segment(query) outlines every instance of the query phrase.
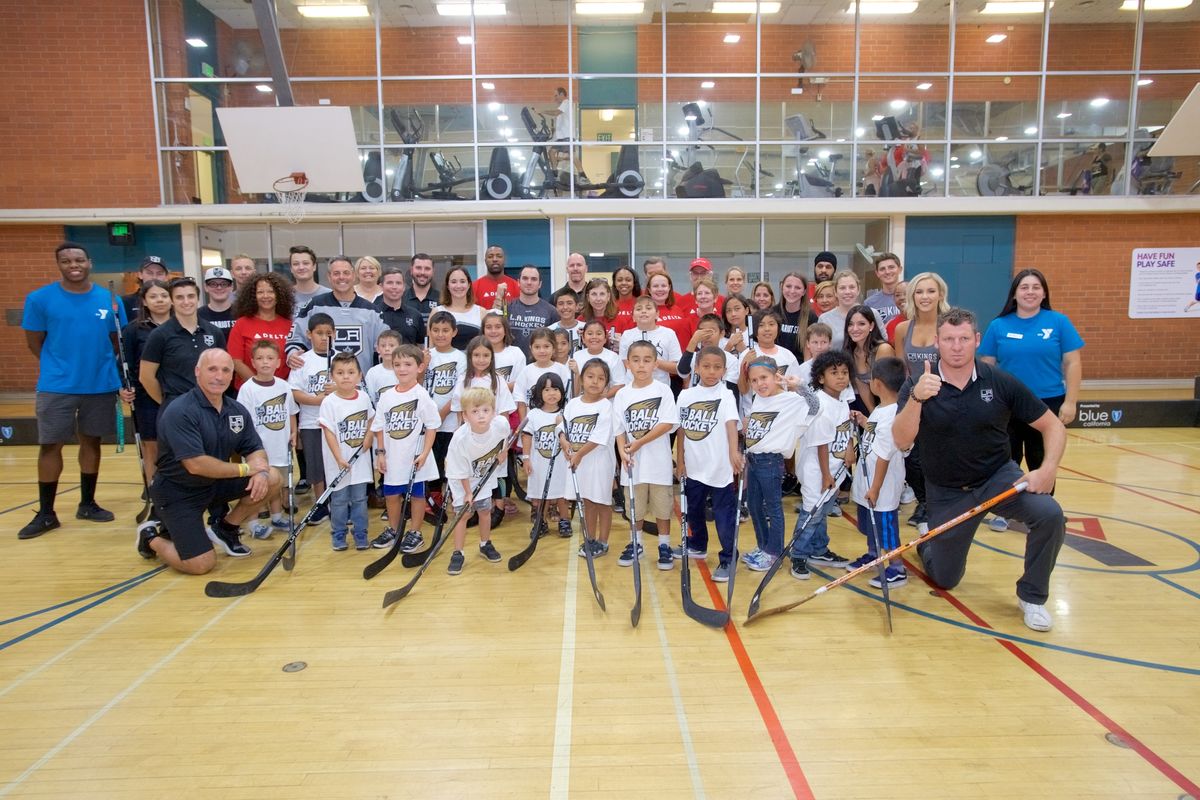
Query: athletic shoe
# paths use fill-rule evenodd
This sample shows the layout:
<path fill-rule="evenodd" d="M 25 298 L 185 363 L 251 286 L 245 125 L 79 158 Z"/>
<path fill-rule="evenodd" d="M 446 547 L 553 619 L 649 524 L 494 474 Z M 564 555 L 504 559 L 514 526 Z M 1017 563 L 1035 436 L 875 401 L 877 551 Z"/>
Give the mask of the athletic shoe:
<path fill-rule="evenodd" d="M 630 542 L 624 549 L 618 559 L 618 565 L 625 567 L 631 566 L 634 562 L 634 545 Z M 640 561 L 644 556 L 644 549 L 642 545 L 638 543 L 637 548 L 637 557 Z"/>
<path fill-rule="evenodd" d="M 885 570 L 884 577 L 889 588 L 898 588 L 907 584 L 907 571 L 902 567 L 888 565 Z M 878 573 L 869 580 L 869 585 L 875 588 L 883 588 Z"/>
<path fill-rule="evenodd" d="M 1004 517 L 994 516 L 987 523 L 989 528 L 994 531 L 999 532 L 1007 531 L 1009 528 L 1008 522 Z"/>
<path fill-rule="evenodd" d="M 704 560 L 707 556 L 707 550 L 701 550 L 688 546 L 688 557 L 694 560 Z M 680 560 L 683 556 L 683 545 L 679 546 L 680 547 L 673 548 L 672 553 L 673 557 Z"/>
<path fill-rule="evenodd" d="M 503 507 L 492 506 L 490 514 L 490 519 L 491 529 L 496 529 L 505 520 L 505 511 Z"/>
<path fill-rule="evenodd" d="M 149 543 L 151 539 L 158 535 L 159 522 L 155 520 L 148 520 L 137 526 L 137 552 L 144 559 L 150 560 L 156 557 L 155 551 L 150 547 Z"/>
<path fill-rule="evenodd" d="M 480 554 L 487 560 L 494 563 L 501 561 L 501 555 L 495 548 L 492 542 L 489 539 L 488 541 L 481 543 L 479 547 Z"/>
<path fill-rule="evenodd" d="M 222 521 L 217 521 L 210 525 L 206 525 L 205 530 L 208 537 L 213 544 L 222 548 L 227 555 L 233 557 L 245 557 L 251 555 L 251 550 L 240 542 L 240 530 L 236 527 L 228 525 Z"/>
<path fill-rule="evenodd" d="M 51 530 L 61 527 L 61 524 L 56 515 L 53 511 L 46 512 L 38 511 L 32 521 L 21 529 L 18 533 L 18 539 L 25 540 L 35 538 Z"/>
<path fill-rule="evenodd" d="M 558 523 L 558 536 L 564 538 L 569 538 L 573 535 L 573 531 L 571 523 L 569 519 L 560 519 Z"/>
<path fill-rule="evenodd" d="M 355 549 L 358 551 L 365 551 L 371 546 L 365 536 L 361 538 L 355 537 Z"/>
<path fill-rule="evenodd" d="M 741 559 L 743 563 L 750 564 L 752 560 L 758 557 L 763 552 L 757 547 L 750 552 L 742 554 Z"/>
<path fill-rule="evenodd" d="M 273 530 L 289 533 L 291 532 L 291 524 L 289 520 L 282 518 L 278 519 L 272 518 L 270 525 Z"/>
<path fill-rule="evenodd" d="M 744 501 L 739 510 L 739 518 L 738 523 L 740 524 L 746 522 L 750 520 L 750 516 L 749 512 L 748 507 Z"/>
<path fill-rule="evenodd" d="M 671 547 L 667 544 L 660 544 L 658 548 L 659 556 L 657 562 L 657 566 L 659 570 L 668 570 L 672 569 L 675 558 Z"/>
<path fill-rule="evenodd" d="M 900 504 L 908 504 L 914 502 L 916 498 L 915 493 L 909 485 L 905 482 L 900 499 Z"/>
<path fill-rule="evenodd" d="M 808 580 L 812 577 L 807 567 L 805 559 L 792 557 L 791 562 L 790 575 L 797 580 Z"/>
<path fill-rule="evenodd" d="M 371 547 L 375 549 L 386 549 L 390 547 L 395 540 L 396 536 L 392 528 L 388 527 L 383 530 L 371 543 Z"/>
<path fill-rule="evenodd" d="M 463 570 L 465 562 L 465 557 L 462 551 L 455 550 L 451 555 L 447 569 L 447 574 L 452 575 L 459 575 Z"/>
<path fill-rule="evenodd" d="M 844 567 L 849 563 L 847 559 L 839 555 L 828 549 L 826 549 L 823 553 L 815 555 L 808 556 L 807 560 L 813 563 L 833 567 Z"/>
<path fill-rule="evenodd" d="M 929 533 L 929 525 L 925 522 L 920 522 L 917 527 L 918 533 L 922 536 Z"/>
<path fill-rule="evenodd" d="M 623 493 L 621 492 L 614 492 L 613 495 L 612 507 L 614 512 L 623 516 L 625 516 L 626 512 Z"/>
<path fill-rule="evenodd" d="M 844 516 L 839 504 L 835 503 L 831 507 L 827 515 L 829 517 L 839 517 Z"/>
<path fill-rule="evenodd" d="M 329 515 L 328 506 L 322 505 L 315 510 L 309 520 L 309 524 L 318 524 L 328 519 Z"/>
<path fill-rule="evenodd" d="M 294 486 L 293 492 L 297 495 L 304 495 L 311 492 L 311 486 L 306 479 L 300 479 Z"/>
<path fill-rule="evenodd" d="M 587 541 L 587 546 L 589 544 L 593 559 L 608 554 L 609 547 L 607 543 L 599 542 L 601 541 L 593 539 Z M 581 544 L 577 552 L 580 557 L 586 557 L 586 553 L 584 549 L 585 545 Z"/>
<path fill-rule="evenodd" d="M 756 550 L 750 554 L 748 558 L 744 558 L 750 570 L 758 572 L 767 572 L 775 562 L 776 558 L 760 550 Z"/>
<path fill-rule="evenodd" d="M 335 552 L 342 552 L 347 550 L 348 546 L 345 534 L 338 535 L 333 533 L 332 538 L 332 550 Z"/>
<path fill-rule="evenodd" d="M 410 531 L 405 533 L 401 545 L 401 552 L 406 553 L 416 552 L 421 549 L 425 542 L 421 533 Z"/>
<path fill-rule="evenodd" d="M 536 535 L 538 539 L 543 538 L 549 535 L 549 527 L 545 518 L 544 518 L 537 524 Z"/>
<path fill-rule="evenodd" d="M 1019 606 L 1023 613 L 1024 624 L 1032 630 L 1044 632 L 1052 629 L 1053 620 L 1051 615 L 1044 605 L 1030 603 L 1019 599 Z"/>
<path fill-rule="evenodd" d="M 721 561 L 716 569 L 712 574 L 713 581 L 719 583 L 724 583 L 729 581 L 730 575 L 732 570 L 732 566 L 729 562 Z"/>
<path fill-rule="evenodd" d="M 924 503 L 918 503 L 915 508 L 913 514 L 907 519 L 907 524 L 914 527 L 919 527 L 920 523 L 927 522 L 927 511 Z"/>
<path fill-rule="evenodd" d="M 77 519 L 98 522 L 110 522 L 114 520 L 116 516 L 112 512 L 102 508 L 94 502 L 79 504 L 75 515 Z"/>
<path fill-rule="evenodd" d="M 257 520 L 250 524 L 251 534 L 254 539 L 261 540 L 269 539 L 272 534 L 272 527 Z"/>
<path fill-rule="evenodd" d="M 868 552 L 845 565 L 846 572 L 851 572 L 868 564 L 875 560 L 877 556 L 873 553 Z"/>

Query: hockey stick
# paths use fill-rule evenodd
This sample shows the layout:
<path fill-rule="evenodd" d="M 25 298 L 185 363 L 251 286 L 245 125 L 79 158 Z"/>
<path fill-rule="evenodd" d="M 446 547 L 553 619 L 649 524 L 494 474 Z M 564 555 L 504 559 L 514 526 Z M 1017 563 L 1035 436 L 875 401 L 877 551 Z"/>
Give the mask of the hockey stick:
<path fill-rule="evenodd" d="M 409 569 L 419 567 L 425 563 L 433 549 L 442 539 L 446 519 L 447 491 L 443 496 L 443 501 L 436 515 L 435 527 L 432 535 L 430 547 L 418 552 L 404 553 L 401 557 L 401 563 L 404 568 Z"/>
<path fill-rule="evenodd" d="M 890 596 L 890 589 L 886 579 L 886 562 L 877 559 L 878 566 L 877 571 L 885 607 L 889 634 L 893 633 L 892 606 Z M 868 505 L 868 515 L 870 522 L 871 534 L 876 555 L 882 552 L 882 543 L 875 516 L 874 503 Z"/>
<path fill-rule="evenodd" d="M 973 507 L 913 540 L 879 556 L 874 560 L 824 585 L 802 599 L 748 616 L 745 624 L 750 624 L 762 618 L 786 612 L 801 605 L 830 590 L 844 584 L 858 576 L 875 568 L 879 563 L 888 561 L 918 546 L 1027 489 L 1027 482 L 1021 482 L 999 494 Z"/>
<path fill-rule="evenodd" d="M 109 280 L 108 284 L 118 348 L 118 360 L 121 370 L 123 388 L 131 390 L 132 384 L 123 341 L 118 304 L 120 301 L 115 293 L 114 282 Z M 141 524 L 149 517 L 152 507 L 146 473 L 141 439 L 134 405 L 130 403 L 130 410 L 134 431 L 134 436 L 139 466 L 139 471 L 143 481 L 145 504 L 136 517 L 136 523 Z M 120 399 L 118 399 L 117 410 L 118 442 L 124 447 L 124 411 Z"/>
<path fill-rule="evenodd" d="M 745 464 L 743 451 L 743 470 L 739 478 L 739 486 L 737 496 L 737 504 L 734 511 L 734 525 L 732 555 L 729 565 L 726 599 L 726 606 L 731 616 L 732 612 L 732 602 L 737 565 L 739 561 L 738 544 L 740 535 L 741 515 L 741 510 L 745 485 Z"/>
<path fill-rule="evenodd" d="M 642 600 L 642 591 L 640 569 L 640 557 L 637 533 L 636 494 L 634 483 L 632 457 L 626 469 L 630 482 L 628 502 L 632 556 L 633 581 L 635 592 L 635 599 L 631 614 L 631 622 L 633 627 L 637 627 L 640 619 Z M 627 444 L 630 438 L 626 436 Z M 628 414 L 626 416 L 628 424 Z"/>
<path fill-rule="evenodd" d="M 606 605 L 602 594 L 598 588 L 594 563 L 594 555 L 591 545 L 593 541 L 589 534 L 586 519 L 586 509 L 579 491 L 576 471 L 572 468 L 570 472 L 579 514 L 583 544 L 589 577 L 595 598 L 602 611 L 606 611 Z"/>
<path fill-rule="evenodd" d="M 400 507 L 401 520 L 393 521 L 395 537 L 387 552 L 381 557 L 365 567 L 362 572 L 364 580 L 370 580 L 391 564 L 400 552 L 402 538 L 405 534 L 409 515 L 405 512 L 409 507 L 417 468 L 416 457 L 411 469 L 404 499 Z M 418 447 L 422 447 L 426 429 L 423 423 L 417 437 Z"/>
<path fill-rule="evenodd" d="M 474 499 L 480 488 L 487 483 L 495 472 L 504 456 L 498 454 L 479 481 L 475 484 L 465 501 L 462 509 L 456 514 L 450 527 L 450 533 L 442 535 L 434 541 L 430 547 L 420 555 L 425 556 L 415 576 L 403 587 L 387 592 L 383 598 L 382 607 L 386 609 L 408 595 L 433 561 L 447 539 L 451 537 L 459 522 L 472 512 L 474 504 Z M 525 426 L 521 424 L 506 440 L 504 446 L 505 454 Z M 449 501 L 443 504 L 443 517 L 445 507 Z M 450 490 L 448 481 L 446 489 Z"/>
<path fill-rule="evenodd" d="M 289 441 L 288 456 L 288 492 L 289 532 L 295 528 L 294 509 L 293 454 L 292 444 Z M 285 570 L 290 572 L 294 568 L 297 552 L 294 540 L 291 546 L 281 561 Z"/>
<path fill-rule="evenodd" d="M 691 533 L 687 518 L 687 499 L 685 487 L 686 476 L 680 476 L 680 517 L 682 533 L 681 540 L 681 593 L 683 610 L 687 616 L 704 625 L 716 628 L 723 628 L 730 618 L 730 613 L 728 607 L 723 611 L 702 606 L 695 602 L 691 590 L 691 581 L 689 547 Z"/>
<path fill-rule="evenodd" d="M 316 511 L 326 503 L 340 481 L 349 474 L 355 462 L 362 453 L 367 442 L 364 438 L 364 443 L 357 448 L 350 458 L 347 464 L 329 484 L 324 492 L 312 506 L 299 525 L 293 528 L 286 541 L 271 557 L 256 576 L 249 581 L 240 583 L 213 581 L 208 582 L 205 587 L 205 594 L 210 597 L 223 598 L 243 596 L 254 592 L 284 558 L 287 552 L 296 542 L 301 532 L 306 528 Z"/>
<path fill-rule="evenodd" d="M 540 539 L 540 529 L 544 519 L 546 506 L 549 501 L 547 497 L 555 464 L 562 452 L 561 444 L 556 451 L 552 448 L 542 494 L 542 498 L 530 532 L 530 543 L 525 549 L 511 557 L 508 562 L 508 569 L 511 573 L 523 566 L 533 555 Z M 535 450 L 537 444 L 531 442 Z M 532 458 L 533 452 L 528 456 Z M 559 437 L 555 436 L 555 441 Z"/>
<path fill-rule="evenodd" d="M 802 524 L 797 522 L 794 535 L 775 561 L 766 572 L 751 600 L 748 609 L 748 616 L 753 617 L 758 610 L 765 588 L 781 568 L 786 558 L 800 538 L 815 514 L 820 512 L 837 491 L 845 472 L 844 466 L 840 466 L 833 478 L 833 486 L 822 494 L 814 507 L 805 518 Z"/>

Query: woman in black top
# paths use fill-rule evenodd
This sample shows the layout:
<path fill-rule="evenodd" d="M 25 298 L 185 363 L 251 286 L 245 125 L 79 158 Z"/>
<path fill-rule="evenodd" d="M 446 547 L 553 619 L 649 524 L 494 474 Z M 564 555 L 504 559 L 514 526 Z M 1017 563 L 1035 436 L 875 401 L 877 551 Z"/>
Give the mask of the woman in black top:
<path fill-rule="evenodd" d="M 160 405 L 150 397 L 138 379 L 142 352 L 150 333 L 172 316 L 172 305 L 167 283 L 156 279 L 152 279 L 143 283 L 138 293 L 139 301 L 139 310 L 134 320 L 126 325 L 122 333 L 125 351 L 135 396 L 133 407 L 134 421 L 142 443 L 143 461 L 148 485 L 154 475 L 158 450 L 156 423 Z"/>
<path fill-rule="evenodd" d="M 807 280 L 798 272 L 788 272 L 780 282 L 780 299 L 775 308 L 783 319 L 778 336 L 777 344 L 791 351 L 802 364 L 805 360 L 804 348 L 807 329 L 808 325 L 817 322 L 817 315 L 812 312 L 809 301 Z"/>

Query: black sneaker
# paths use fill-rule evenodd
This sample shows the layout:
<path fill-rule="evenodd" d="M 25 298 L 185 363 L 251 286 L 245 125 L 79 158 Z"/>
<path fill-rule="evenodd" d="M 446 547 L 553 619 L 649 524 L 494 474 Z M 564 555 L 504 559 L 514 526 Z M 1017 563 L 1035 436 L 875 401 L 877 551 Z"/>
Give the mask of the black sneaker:
<path fill-rule="evenodd" d="M 631 542 L 624 549 L 618 559 L 618 565 L 624 567 L 630 567 L 634 562 L 634 546 Z M 642 559 L 644 550 L 642 544 L 637 544 L 637 555 L 638 561 Z"/>
<path fill-rule="evenodd" d="M 502 523 L 505 518 L 505 513 L 503 507 L 492 506 L 490 514 L 490 519 L 491 529 L 496 529 Z"/>
<path fill-rule="evenodd" d="M 89 503 L 82 503 L 77 507 L 76 518 L 95 522 L 110 522 L 114 520 L 116 516 L 112 512 L 102 508 L 94 502 Z"/>
<path fill-rule="evenodd" d="M 922 523 L 926 523 L 928 520 L 925 503 L 918 503 L 915 508 L 913 514 L 907 519 L 907 524 L 913 527 L 917 527 Z"/>
<path fill-rule="evenodd" d="M 612 507 L 614 512 L 623 516 L 624 516 L 626 512 L 623 492 L 619 491 L 613 492 Z"/>
<path fill-rule="evenodd" d="M 545 519 L 542 519 L 538 524 L 536 533 L 538 539 L 543 538 L 549 535 L 549 527 Z"/>
<path fill-rule="evenodd" d="M 849 562 L 849 560 L 835 553 L 827 548 L 823 553 L 815 555 L 809 556 L 807 560 L 817 564 L 833 567 L 845 567 Z"/>
<path fill-rule="evenodd" d="M 404 534 L 401 545 L 401 551 L 404 553 L 410 553 L 415 552 L 421 549 L 425 542 L 421 533 L 410 531 Z"/>
<path fill-rule="evenodd" d="M 311 492 L 311 487 L 309 483 L 306 479 L 300 479 L 294 486 L 294 494 L 299 495 L 304 495 Z"/>
<path fill-rule="evenodd" d="M 270 512 L 267 508 L 258 513 L 258 519 L 270 519 Z"/>
<path fill-rule="evenodd" d="M 240 542 L 240 530 L 221 521 L 217 521 L 212 526 L 205 526 L 205 530 L 211 542 L 223 549 L 228 556 L 239 558 L 251 555 L 251 550 Z"/>
<path fill-rule="evenodd" d="M 673 568 L 674 560 L 674 555 L 669 544 L 660 544 L 658 548 L 659 556 L 657 562 L 657 566 L 659 570 L 669 570 Z"/>
<path fill-rule="evenodd" d="M 458 575 L 462 572 L 465 562 L 465 557 L 462 551 L 455 550 L 451 555 L 447 569 L 448 575 Z"/>
<path fill-rule="evenodd" d="M 480 554 L 487 560 L 494 563 L 501 561 L 501 555 L 495 548 L 492 542 L 489 539 L 488 541 L 481 543 L 479 547 Z"/>
<path fill-rule="evenodd" d="M 144 559 L 150 560 L 156 558 L 156 553 L 149 545 L 150 540 L 157 537 L 160 523 L 155 520 L 148 520 L 137 526 L 137 552 Z"/>
<path fill-rule="evenodd" d="M 560 519 L 558 523 L 558 536 L 564 538 L 572 538 L 573 532 L 570 520 Z"/>
<path fill-rule="evenodd" d="M 384 529 L 384 531 L 375 538 L 371 543 L 371 547 L 375 549 L 386 549 L 390 547 L 396 538 L 394 531 L 390 527 Z"/>
<path fill-rule="evenodd" d="M 792 577 L 798 580 L 808 580 L 812 577 L 807 567 L 805 559 L 792 557 L 790 573 Z"/>
<path fill-rule="evenodd" d="M 322 505 L 315 510 L 309 520 L 310 524 L 318 524 L 328 519 L 329 515 L 328 506 Z"/>
<path fill-rule="evenodd" d="M 21 529 L 18 533 L 18 538 L 22 540 L 35 538 L 49 531 L 60 527 L 61 525 L 54 511 L 45 512 L 43 511 L 38 511 L 32 521 Z"/>

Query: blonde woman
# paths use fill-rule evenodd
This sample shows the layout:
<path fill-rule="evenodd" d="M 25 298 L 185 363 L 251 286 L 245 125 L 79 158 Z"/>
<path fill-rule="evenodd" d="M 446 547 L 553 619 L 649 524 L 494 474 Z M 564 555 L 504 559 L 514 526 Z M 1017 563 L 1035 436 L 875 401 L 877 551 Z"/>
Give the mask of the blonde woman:
<path fill-rule="evenodd" d="M 355 288 L 356 294 L 372 304 L 382 293 L 382 289 L 379 283 L 381 272 L 381 266 L 378 260 L 370 256 L 364 256 L 355 261 L 354 268 L 356 281 Z"/>

